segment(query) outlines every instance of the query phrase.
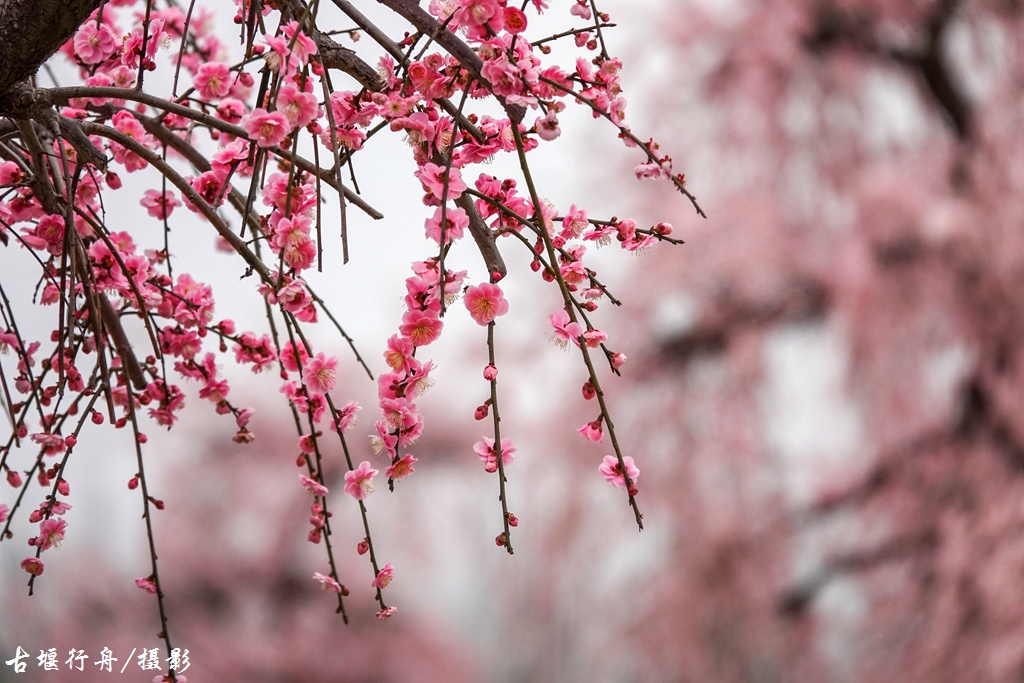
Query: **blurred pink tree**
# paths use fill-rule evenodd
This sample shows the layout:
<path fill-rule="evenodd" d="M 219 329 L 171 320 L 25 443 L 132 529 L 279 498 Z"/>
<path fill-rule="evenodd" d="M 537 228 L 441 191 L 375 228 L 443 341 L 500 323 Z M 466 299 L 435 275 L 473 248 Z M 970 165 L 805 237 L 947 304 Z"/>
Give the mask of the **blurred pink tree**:
<path fill-rule="evenodd" d="M 687 229 L 683 260 L 657 257 L 643 268 L 649 289 L 634 340 L 657 340 L 632 371 L 629 427 L 629 449 L 645 455 L 645 494 L 656 512 L 674 519 L 660 573 L 644 585 L 629 642 L 645 653 L 652 680 L 747 681 L 821 680 L 1016 681 L 1024 674 L 1024 380 L 1024 136 L 1024 32 L 1024 9 L 1017 2 L 997 0 L 767 0 L 714 3 L 694 1 L 665 4 L 668 49 L 649 65 L 658 86 L 644 110 L 659 113 L 660 133 L 701 169 L 702 196 L 713 220 Z M 672 199 L 649 185 L 645 202 L 662 214 Z"/>

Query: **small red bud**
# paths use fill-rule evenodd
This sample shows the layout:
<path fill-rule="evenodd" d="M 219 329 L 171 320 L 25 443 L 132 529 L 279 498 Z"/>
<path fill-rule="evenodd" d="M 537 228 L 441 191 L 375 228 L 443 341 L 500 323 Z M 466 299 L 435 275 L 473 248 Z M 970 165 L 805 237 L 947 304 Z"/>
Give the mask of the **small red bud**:
<path fill-rule="evenodd" d="M 91 420 L 94 424 L 99 425 L 104 422 L 104 417 L 102 413 L 96 411 L 92 411 Z"/>
<path fill-rule="evenodd" d="M 128 485 L 129 490 L 134 490 L 138 487 L 139 483 L 139 478 L 140 477 L 136 476 L 129 480 Z"/>
<path fill-rule="evenodd" d="M 582 389 L 582 393 L 583 397 L 587 400 L 591 400 L 596 396 L 596 392 L 592 383 L 588 381 L 583 385 Z"/>
<path fill-rule="evenodd" d="M 70 435 L 65 437 L 64 441 L 67 448 L 73 448 L 77 444 L 77 440 L 74 435 Z"/>
<path fill-rule="evenodd" d="M 495 537 L 495 542 L 497 546 L 502 547 L 506 545 L 505 536 L 503 532 Z"/>
<path fill-rule="evenodd" d="M 22 479 L 19 473 L 10 469 L 7 473 L 7 481 L 12 487 L 17 488 L 22 485 Z"/>
<path fill-rule="evenodd" d="M 628 491 L 629 495 L 634 496 L 638 495 L 638 489 L 636 485 L 635 484 L 631 484 L 628 489 Z"/>
<path fill-rule="evenodd" d="M 148 437 L 143 433 L 139 433 L 137 439 L 140 444 L 144 444 L 148 442 Z"/>
<path fill-rule="evenodd" d="M 115 423 L 115 427 L 116 429 L 120 429 L 124 428 L 127 422 L 127 418 L 122 417 L 118 419 Z"/>
<path fill-rule="evenodd" d="M 510 527 L 518 527 L 518 518 L 514 514 L 508 513 L 508 522 Z"/>
<path fill-rule="evenodd" d="M 306 460 L 304 455 L 299 455 L 296 460 L 296 464 L 298 467 L 302 467 L 306 465 Z"/>
<path fill-rule="evenodd" d="M 489 411 L 487 405 L 482 405 L 478 407 L 477 406 L 474 417 L 478 421 L 485 419 L 488 415 Z"/>
<path fill-rule="evenodd" d="M 57 487 L 57 491 L 63 496 L 68 496 L 70 492 L 69 484 L 63 479 L 58 482 Z"/>
<path fill-rule="evenodd" d="M 369 549 L 369 545 L 366 538 L 358 543 L 357 548 L 357 553 L 360 555 L 364 555 Z"/>

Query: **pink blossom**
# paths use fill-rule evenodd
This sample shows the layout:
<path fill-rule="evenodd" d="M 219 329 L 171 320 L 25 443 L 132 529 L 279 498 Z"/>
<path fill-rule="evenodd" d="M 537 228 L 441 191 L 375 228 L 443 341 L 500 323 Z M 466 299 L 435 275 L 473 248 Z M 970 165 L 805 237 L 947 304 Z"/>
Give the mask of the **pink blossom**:
<path fill-rule="evenodd" d="M 207 62 L 200 66 L 193 80 L 194 85 L 204 99 L 208 101 L 226 97 L 231 91 L 231 81 L 229 68 L 226 64 L 219 62 Z"/>
<path fill-rule="evenodd" d="M 407 338 L 417 347 L 425 346 L 433 342 L 440 336 L 443 325 L 436 312 L 432 310 L 425 311 L 409 311 L 403 317 L 403 322 L 399 329 L 402 335 Z"/>
<path fill-rule="evenodd" d="M 415 470 L 413 464 L 419 460 L 410 454 L 405 456 L 392 464 L 386 469 L 385 474 L 389 479 L 400 480 L 412 474 Z"/>
<path fill-rule="evenodd" d="M 495 440 L 488 437 L 484 437 L 474 445 L 474 451 L 480 459 L 485 465 L 485 470 L 490 473 L 497 471 L 497 456 L 495 452 Z M 511 439 L 503 438 L 501 441 L 501 449 L 502 465 L 507 466 L 513 462 L 516 449 Z"/>
<path fill-rule="evenodd" d="M 105 24 L 100 24 L 98 28 L 94 21 L 88 21 L 77 31 L 74 37 L 74 45 L 77 56 L 86 64 L 97 64 L 109 58 L 119 48 L 119 41 L 111 28 Z"/>
<path fill-rule="evenodd" d="M 329 491 L 326 487 L 314 480 L 304 475 L 299 475 L 300 482 L 307 493 L 314 496 L 321 497 L 326 496 Z"/>
<path fill-rule="evenodd" d="M 605 455 L 602 465 L 598 468 L 600 472 L 608 482 L 618 487 L 622 488 L 626 488 L 625 478 L 617 458 L 611 455 Z M 626 468 L 626 472 L 633 483 L 637 481 L 640 473 L 631 456 L 624 456 L 623 461 Z"/>
<path fill-rule="evenodd" d="M 38 576 L 42 574 L 44 570 L 44 565 L 42 561 L 35 557 L 30 557 L 23 560 L 20 565 L 25 571 L 34 576 Z"/>
<path fill-rule="evenodd" d="M 447 191 L 445 194 L 445 176 L 446 168 L 428 162 L 418 168 L 414 175 L 420 180 L 425 192 L 439 200 L 447 199 L 456 200 L 467 188 L 461 177 L 460 169 L 452 167 L 448 171 Z"/>
<path fill-rule="evenodd" d="M 496 317 L 506 314 L 509 307 L 508 303 L 504 298 L 501 289 L 496 285 L 488 283 L 483 283 L 478 286 L 470 286 L 465 292 L 464 303 L 472 318 L 480 325 L 486 325 L 494 321 Z"/>
<path fill-rule="evenodd" d="M 9 513 L 9 507 L 5 504 L 0 504 L 0 523 L 4 522 L 8 519 Z"/>
<path fill-rule="evenodd" d="M 319 581 L 321 584 L 321 589 L 326 592 L 330 592 L 341 593 L 342 589 L 341 585 L 336 580 L 330 576 L 326 576 L 318 572 L 311 577 L 315 580 Z"/>
<path fill-rule="evenodd" d="M 357 468 L 346 473 L 345 478 L 344 492 L 357 500 L 363 500 L 374 491 L 372 480 L 378 473 L 377 469 L 373 469 L 368 461 L 363 461 Z"/>
<path fill-rule="evenodd" d="M 148 593 L 153 594 L 157 594 L 157 587 L 154 581 L 150 578 L 145 577 L 135 578 L 136 585 Z"/>
<path fill-rule="evenodd" d="M 308 391 L 317 394 L 326 394 L 334 388 L 337 382 L 337 367 L 339 362 L 336 357 L 328 357 L 321 351 L 315 357 L 310 359 L 306 362 L 303 374 L 303 381 Z"/>
<path fill-rule="evenodd" d="M 357 413 L 362 409 L 356 401 L 349 401 L 337 412 L 337 427 L 338 431 L 347 431 L 353 429 L 356 425 L 358 418 Z"/>
<path fill-rule="evenodd" d="M 544 117 L 538 117 L 535 122 L 534 127 L 538 136 L 545 141 L 552 141 L 558 138 L 561 134 L 561 130 L 559 126 L 559 121 L 554 111 L 549 111 Z"/>
<path fill-rule="evenodd" d="M 461 26 L 475 26 L 487 23 L 502 15 L 502 7 L 497 0 L 461 0 L 461 7 L 455 13 L 455 20 Z"/>
<path fill-rule="evenodd" d="M 376 613 L 376 618 L 381 621 L 387 620 L 397 612 L 397 607 L 393 606 L 388 607 L 380 610 Z"/>
<path fill-rule="evenodd" d="M 415 347 L 409 339 L 397 335 L 393 335 L 388 339 L 387 348 L 383 355 L 386 362 L 389 366 L 397 372 L 407 372 L 410 366 L 410 361 L 412 360 Z"/>
<path fill-rule="evenodd" d="M 288 83 L 280 88 L 277 103 L 277 109 L 286 116 L 290 124 L 297 129 L 305 126 L 317 118 L 319 108 L 314 94 L 300 91 L 294 84 Z"/>
<path fill-rule="evenodd" d="M 582 333 L 582 329 L 578 323 L 574 322 L 570 322 L 570 316 L 564 309 L 560 309 L 549 316 L 549 323 L 553 327 L 554 331 L 553 341 L 560 347 L 564 349 L 570 340 L 579 347 L 579 342 L 578 338 Z"/>
<path fill-rule="evenodd" d="M 39 535 L 36 539 L 36 544 L 43 552 L 51 547 L 59 547 L 64 540 L 67 523 L 63 518 L 59 520 L 50 518 L 41 522 Z"/>
<path fill-rule="evenodd" d="M 169 217 L 175 207 L 180 206 L 181 202 L 177 199 L 174 193 L 170 190 L 163 192 L 156 190 L 145 190 L 143 199 L 140 200 L 140 204 L 146 208 L 149 215 L 161 219 Z"/>
<path fill-rule="evenodd" d="M 463 237 L 464 229 L 469 225 L 469 217 L 463 209 L 456 207 L 450 207 L 445 210 L 444 244 L 448 244 Z M 427 219 L 425 223 L 425 230 L 426 236 L 439 244 L 441 243 L 441 226 L 442 208 L 438 207 L 432 217 Z"/>
<path fill-rule="evenodd" d="M 504 26 L 505 30 L 512 34 L 519 34 L 526 30 L 528 23 L 527 16 L 519 9 L 515 7 L 509 6 L 504 9 Z"/>
<path fill-rule="evenodd" d="M 388 563 L 380 570 L 375 578 L 371 583 L 372 587 L 383 590 L 391 583 L 394 577 L 394 569 L 391 563 Z"/>
<path fill-rule="evenodd" d="M 289 134 L 291 127 L 285 115 L 280 112 L 268 112 L 261 108 L 242 118 L 241 125 L 255 142 L 261 147 L 272 147 L 280 144 Z"/>
<path fill-rule="evenodd" d="M 596 443 L 600 443 L 603 439 L 602 419 L 600 418 L 596 420 L 588 423 L 578 429 L 578 433 L 589 441 Z"/>

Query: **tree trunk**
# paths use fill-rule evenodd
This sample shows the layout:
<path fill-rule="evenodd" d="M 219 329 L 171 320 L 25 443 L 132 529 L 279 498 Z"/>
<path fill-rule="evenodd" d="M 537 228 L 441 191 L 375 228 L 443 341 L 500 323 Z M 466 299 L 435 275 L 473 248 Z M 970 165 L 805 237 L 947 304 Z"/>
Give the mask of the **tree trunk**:
<path fill-rule="evenodd" d="M 0 95 L 6 93 L 14 84 L 31 75 L 70 38 L 91 13 L 101 5 L 102 0 L 0 0 Z"/>

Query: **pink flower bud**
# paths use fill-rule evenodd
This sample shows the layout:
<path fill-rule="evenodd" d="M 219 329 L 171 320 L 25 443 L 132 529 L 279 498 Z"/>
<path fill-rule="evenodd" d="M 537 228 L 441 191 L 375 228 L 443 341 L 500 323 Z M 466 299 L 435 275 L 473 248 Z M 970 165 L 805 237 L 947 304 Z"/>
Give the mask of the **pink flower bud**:
<path fill-rule="evenodd" d="M 68 496 L 70 491 L 69 484 L 65 480 L 61 479 L 57 485 L 57 491 L 63 496 Z"/>
<path fill-rule="evenodd" d="M 488 381 L 492 381 L 497 377 L 498 373 L 497 368 L 493 365 L 489 365 L 484 368 L 483 375 L 484 379 Z"/>
<path fill-rule="evenodd" d="M 151 501 L 157 510 L 165 510 L 165 505 L 163 501 L 155 498 L 151 498 Z"/>
<path fill-rule="evenodd" d="M 28 520 L 31 524 L 37 523 L 42 520 L 43 515 L 42 511 L 38 509 L 29 514 Z"/>
<path fill-rule="evenodd" d="M 475 419 L 478 421 L 485 419 L 488 415 L 488 409 L 487 405 L 482 405 L 477 407 L 475 413 Z"/>
<path fill-rule="evenodd" d="M 518 518 L 513 514 L 509 513 L 508 518 L 508 522 L 510 527 L 518 527 Z"/>
<path fill-rule="evenodd" d="M 103 414 L 96 411 L 92 411 L 91 420 L 94 424 L 99 425 L 104 422 L 104 418 Z"/>
<path fill-rule="evenodd" d="M 364 555 L 369 549 L 369 545 L 366 539 L 364 539 L 357 544 L 357 553 L 360 555 Z"/>
<path fill-rule="evenodd" d="M 587 381 L 582 388 L 582 393 L 583 397 L 587 400 L 591 400 L 596 396 L 596 392 L 594 387 L 591 382 Z"/>
<path fill-rule="evenodd" d="M 128 485 L 129 490 L 134 490 L 138 487 L 139 483 L 139 478 L 140 477 L 136 476 L 129 480 Z"/>
<path fill-rule="evenodd" d="M 64 440 L 65 444 L 67 448 L 73 448 L 77 443 L 77 438 L 73 435 L 68 435 Z"/>
<path fill-rule="evenodd" d="M 7 481 L 12 487 L 17 488 L 21 486 L 23 482 L 21 477 L 19 473 L 10 469 L 7 473 Z"/>
<path fill-rule="evenodd" d="M 139 433 L 137 437 L 137 439 L 140 444 L 144 444 L 148 442 L 148 437 L 143 433 Z"/>
<path fill-rule="evenodd" d="M 308 541 L 315 544 L 319 544 L 321 539 L 321 530 L 318 528 L 313 528 L 309 533 L 307 537 Z"/>
<path fill-rule="evenodd" d="M 627 358 L 624 354 L 620 352 L 612 353 L 611 360 L 611 364 L 616 370 L 620 368 L 626 362 Z"/>
<path fill-rule="evenodd" d="M 504 532 L 500 534 L 495 537 L 495 542 L 497 546 L 502 547 L 506 544 Z"/>

